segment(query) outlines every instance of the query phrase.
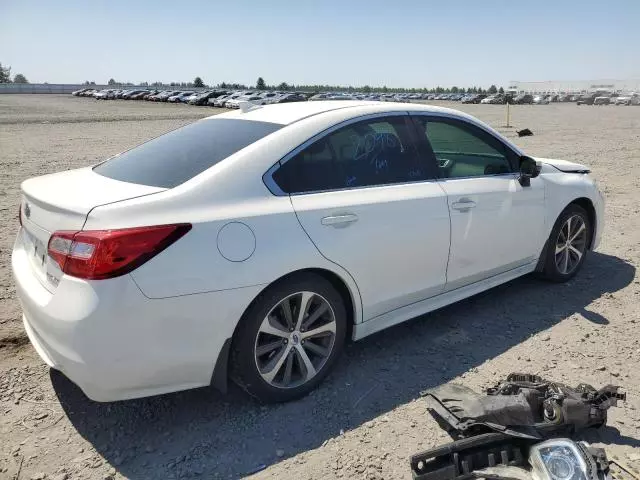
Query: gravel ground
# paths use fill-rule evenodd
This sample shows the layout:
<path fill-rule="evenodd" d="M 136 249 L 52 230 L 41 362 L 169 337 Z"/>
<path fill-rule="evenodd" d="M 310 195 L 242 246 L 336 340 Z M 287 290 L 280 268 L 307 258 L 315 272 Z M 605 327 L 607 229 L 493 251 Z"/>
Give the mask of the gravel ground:
<path fill-rule="evenodd" d="M 20 181 L 31 176 L 87 165 L 162 133 L 212 113 L 212 109 L 140 102 L 101 102 L 68 96 L 0 95 L 0 215 L 3 227 L 0 232 L 0 479 L 235 478 L 256 472 L 256 478 L 347 478 L 380 479 L 409 478 L 408 456 L 448 440 L 428 416 L 418 392 L 453 380 L 477 389 L 491 385 L 513 370 L 540 374 L 565 383 L 622 384 L 630 394 L 627 403 L 610 412 L 609 426 L 584 436 L 640 467 L 640 368 L 640 281 L 635 271 L 640 261 L 640 180 L 635 175 L 640 154 L 640 107 L 578 107 L 573 104 L 512 107 L 512 125 L 530 128 L 536 135 L 517 139 L 513 129 L 503 129 L 505 106 L 454 104 L 498 128 L 532 155 L 573 160 L 590 165 L 607 198 L 607 228 L 599 251 L 590 255 L 581 273 L 567 285 L 550 285 L 528 276 L 348 346 L 338 370 L 315 392 L 301 401 L 267 407 L 258 405 L 233 387 L 226 397 L 208 388 L 134 401 L 100 404 L 91 402 L 65 377 L 46 368 L 25 339 L 9 268 L 11 246 L 16 230 Z"/>

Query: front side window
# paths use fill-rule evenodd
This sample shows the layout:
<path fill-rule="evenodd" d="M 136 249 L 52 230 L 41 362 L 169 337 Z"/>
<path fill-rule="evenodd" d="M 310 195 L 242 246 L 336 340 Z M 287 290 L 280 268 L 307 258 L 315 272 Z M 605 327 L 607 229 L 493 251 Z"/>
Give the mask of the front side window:
<path fill-rule="evenodd" d="M 301 193 L 343 189 L 419 181 L 429 178 L 427 172 L 412 140 L 411 131 L 412 126 L 408 116 L 400 116 L 372 119 L 348 125 L 316 141 L 281 166 L 273 175 L 273 179 L 285 193 Z"/>
<path fill-rule="evenodd" d="M 474 177 L 509 173 L 513 171 L 509 158 L 512 154 L 501 142 L 479 128 L 455 120 L 417 117 L 419 132 L 424 134 L 434 153 L 441 178 L 451 178 Z"/>

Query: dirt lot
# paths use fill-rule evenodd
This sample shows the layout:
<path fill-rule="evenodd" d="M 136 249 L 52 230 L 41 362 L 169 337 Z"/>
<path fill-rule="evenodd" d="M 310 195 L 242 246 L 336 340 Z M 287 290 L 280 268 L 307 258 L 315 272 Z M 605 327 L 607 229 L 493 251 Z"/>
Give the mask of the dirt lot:
<path fill-rule="evenodd" d="M 503 129 L 505 106 L 455 105 L 500 129 L 531 155 L 570 159 L 590 165 L 607 198 L 605 235 L 598 252 L 591 255 L 578 277 L 566 285 L 552 285 L 526 277 L 349 346 L 336 372 L 310 397 L 285 405 L 263 407 L 234 389 L 226 396 L 204 389 L 141 400 L 104 404 L 93 403 L 60 374 L 48 371 L 26 340 L 20 324 L 20 310 L 10 276 L 10 251 L 17 227 L 16 216 L 20 181 L 31 176 L 88 165 L 166 131 L 213 113 L 212 109 L 130 101 L 101 102 L 68 96 L 4 96 L 0 96 L 0 309 L 0 478 L 106 479 L 111 478 L 236 478 L 259 470 L 258 478 L 351 478 L 382 479 L 409 478 L 408 455 L 444 442 L 445 437 L 427 416 L 419 391 L 454 380 L 475 388 L 488 386 L 513 370 L 537 373 L 566 383 L 622 384 L 630 395 L 625 405 L 610 412 L 609 426 L 585 436 L 633 462 L 640 447 L 640 281 L 636 272 L 640 259 L 640 179 L 635 175 L 640 157 L 640 107 L 579 107 L 573 104 L 512 107 L 512 125 L 530 128 L 536 135 L 518 139 L 512 129 Z"/>

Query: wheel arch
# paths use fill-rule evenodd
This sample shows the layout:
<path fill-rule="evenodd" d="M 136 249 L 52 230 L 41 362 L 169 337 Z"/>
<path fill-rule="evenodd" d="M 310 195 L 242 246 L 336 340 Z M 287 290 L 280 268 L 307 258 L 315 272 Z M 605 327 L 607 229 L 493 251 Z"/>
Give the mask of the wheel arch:
<path fill-rule="evenodd" d="M 594 240 L 597 223 L 597 216 L 594 204 L 589 198 L 585 197 L 580 197 L 570 202 L 562 211 L 566 210 L 569 206 L 575 204 L 583 208 L 587 213 L 589 217 L 590 229 L 590 235 L 588 248 L 591 249 L 593 244 Z"/>
<path fill-rule="evenodd" d="M 544 259 L 546 256 L 549 245 L 549 237 L 554 226 L 557 221 L 566 209 L 573 205 L 578 205 L 586 211 L 589 217 L 590 229 L 590 235 L 588 248 L 591 249 L 593 244 L 596 230 L 597 214 L 592 200 L 586 197 L 580 197 L 572 200 L 563 207 L 556 216 L 553 222 L 550 226 L 548 233 L 535 270 L 537 272 L 541 272 L 544 266 Z"/>
<path fill-rule="evenodd" d="M 345 303 L 345 309 L 347 313 L 347 331 L 345 335 L 347 339 L 352 338 L 354 325 L 361 317 L 361 306 L 359 292 L 353 290 L 356 286 L 350 286 L 350 282 L 334 271 L 324 268 L 315 267 L 296 270 L 283 275 L 265 286 L 252 300 L 247 306 L 235 326 L 232 336 L 226 340 L 220 352 L 214 368 L 211 380 L 210 385 L 226 394 L 228 384 L 229 364 L 230 356 L 232 345 L 239 327 L 244 318 L 246 313 L 263 293 L 267 289 L 277 284 L 284 282 L 297 275 L 308 273 L 320 276 L 332 284 L 332 285 L 338 292 Z"/>

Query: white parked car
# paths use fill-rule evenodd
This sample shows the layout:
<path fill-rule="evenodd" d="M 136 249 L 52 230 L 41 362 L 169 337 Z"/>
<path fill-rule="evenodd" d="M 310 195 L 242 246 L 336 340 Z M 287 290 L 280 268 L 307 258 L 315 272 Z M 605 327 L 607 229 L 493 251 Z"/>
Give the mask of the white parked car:
<path fill-rule="evenodd" d="M 616 105 L 640 105 L 640 95 L 635 93 L 625 94 L 619 96 L 614 99 L 613 103 Z"/>
<path fill-rule="evenodd" d="M 106 90 L 102 90 L 97 92 L 93 94 L 93 97 L 97 100 L 105 100 L 114 99 L 116 94 L 119 90 L 107 89 Z"/>
<path fill-rule="evenodd" d="M 235 98 L 232 98 L 225 102 L 225 107 L 235 109 L 240 108 L 240 104 L 243 102 L 249 102 L 254 105 L 258 105 L 261 102 L 262 98 L 259 93 L 250 93 L 244 94 L 239 96 Z"/>
<path fill-rule="evenodd" d="M 191 91 L 187 91 L 185 92 L 181 92 L 175 95 L 171 96 L 167 98 L 167 102 L 174 103 L 186 103 L 188 100 L 195 92 Z"/>
<path fill-rule="evenodd" d="M 533 104 L 543 105 L 547 105 L 551 102 L 549 102 L 549 98 L 545 95 L 535 95 L 533 99 Z"/>
<path fill-rule="evenodd" d="M 27 334 L 44 362 L 68 375 L 92 400 L 107 401 L 146 396 L 208 385 L 225 389 L 228 375 L 262 401 L 283 401 L 302 396 L 318 385 L 339 360 L 346 339 L 355 340 L 537 270 L 552 281 L 567 281 L 579 271 L 589 250 L 597 246 L 603 230 L 603 198 L 585 166 L 567 161 L 529 157 L 489 126 L 462 112 L 424 105 L 357 101 L 320 101 L 249 107 L 204 119 L 150 141 L 95 166 L 29 179 L 22 184 L 21 223 L 11 261 Z"/>

